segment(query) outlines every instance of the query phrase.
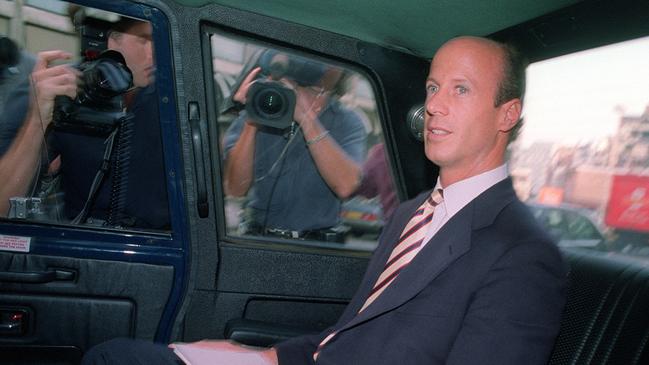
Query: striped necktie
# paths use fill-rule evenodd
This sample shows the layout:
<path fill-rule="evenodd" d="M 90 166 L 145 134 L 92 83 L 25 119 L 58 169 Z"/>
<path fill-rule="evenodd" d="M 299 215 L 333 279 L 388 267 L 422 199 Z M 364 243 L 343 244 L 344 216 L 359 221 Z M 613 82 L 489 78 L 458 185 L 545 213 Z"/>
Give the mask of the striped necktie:
<path fill-rule="evenodd" d="M 359 313 L 364 310 L 379 297 L 382 292 L 392 283 L 403 269 L 407 266 L 423 247 L 425 244 L 424 240 L 436 206 L 442 202 L 443 196 L 441 189 L 436 189 L 426 201 L 419 207 L 403 230 L 401 235 L 390 256 L 387 261 L 381 274 L 377 280 L 364 304 L 359 311 Z M 316 360 L 320 351 L 338 332 L 334 331 L 327 336 L 318 346 L 317 350 L 313 355 L 314 361 Z"/>

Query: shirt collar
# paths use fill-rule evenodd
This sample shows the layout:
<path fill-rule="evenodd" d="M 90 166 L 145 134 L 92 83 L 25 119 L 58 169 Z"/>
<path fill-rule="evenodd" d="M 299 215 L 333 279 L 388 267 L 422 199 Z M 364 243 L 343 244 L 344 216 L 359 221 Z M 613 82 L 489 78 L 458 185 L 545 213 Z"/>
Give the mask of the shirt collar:
<path fill-rule="evenodd" d="M 447 218 L 451 217 L 479 195 L 497 183 L 508 177 L 508 167 L 506 163 L 499 167 L 457 182 L 452 184 L 447 187 L 442 187 L 439 177 L 438 177 L 435 189 L 439 188 L 443 189 L 443 195 L 444 199 L 442 203 L 445 207 Z"/>

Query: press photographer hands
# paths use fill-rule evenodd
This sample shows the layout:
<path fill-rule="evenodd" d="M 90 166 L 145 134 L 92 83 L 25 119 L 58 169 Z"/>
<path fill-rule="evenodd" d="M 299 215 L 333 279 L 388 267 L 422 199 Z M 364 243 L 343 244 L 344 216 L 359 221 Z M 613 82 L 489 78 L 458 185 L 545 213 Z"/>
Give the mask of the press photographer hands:
<path fill-rule="evenodd" d="M 251 85 L 257 77 L 261 71 L 261 67 L 255 67 L 244 79 L 240 86 L 237 90 L 233 96 L 233 100 L 239 103 L 244 104 L 246 103 L 246 99 L 248 91 Z"/>
<path fill-rule="evenodd" d="M 60 65 L 50 66 L 51 63 L 58 60 L 69 60 L 72 56 L 70 53 L 58 50 L 39 52 L 31 77 L 31 85 L 30 112 L 29 119 L 40 124 L 42 129 L 45 130 L 52 120 L 52 116 L 54 107 L 54 101 L 56 96 L 63 95 L 73 98 L 77 95 L 78 83 L 80 75 L 79 71 L 67 65 Z"/>

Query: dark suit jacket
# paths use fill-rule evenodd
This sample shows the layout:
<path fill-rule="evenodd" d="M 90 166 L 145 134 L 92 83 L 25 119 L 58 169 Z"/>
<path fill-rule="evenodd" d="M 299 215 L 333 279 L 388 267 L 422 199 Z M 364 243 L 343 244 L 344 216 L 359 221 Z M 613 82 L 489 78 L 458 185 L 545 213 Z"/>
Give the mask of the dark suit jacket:
<path fill-rule="evenodd" d="M 281 365 L 313 364 L 312 355 L 318 343 L 333 329 L 340 332 L 321 351 L 317 364 L 353 365 L 482 364 L 515 365 L 546 364 L 558 332 L 566 294 L 567 270 L 556 245 L 541 229 L 524 204 L 517 199 L 509 178 L 493 186 L 471 202 L 450 219 L 394 281 L 365 311 L 357 315 L 381 271 L 400 233 L 414 212 L 430 191 L 400 205 L 385 229 L 359 288 L 336 325 L 319 335 L 291 339 L 276 346 Z"/>

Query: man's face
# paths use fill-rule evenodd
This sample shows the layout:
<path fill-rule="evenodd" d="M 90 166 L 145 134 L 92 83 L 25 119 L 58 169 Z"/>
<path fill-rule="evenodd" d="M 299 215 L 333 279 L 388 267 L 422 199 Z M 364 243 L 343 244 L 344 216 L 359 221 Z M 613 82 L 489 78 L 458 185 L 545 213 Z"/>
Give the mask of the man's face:
<path fill-rule="evenodd" d="M 153 58 L 152 39 L 152 31 L 150 23 L 146 22 L 141 22 L 131 26 L 125 33 L 116 32 L 111 35 L 108 40 L 108 48 L 119 51 L 124 57 L 127 65 L 133 74 L 133 82 L 135 87 L 146 87 L 154 81 L 154 75 L 155 67 Z"/>
<path fill-rule="evenodd" d="M 494 107 L 495 96 L 502 73 L 502 53 L 498 47 L 480 40 L 471 38 L 459 38 L 449 42 L 438 51 L 431 64 L 430 71 L 426 84 L 425 151 L 427 158 L 439 166 L 442 183 L 445 186 L 489 170 L 503 164 L 507 138 L 504 120 L 507 114 L 504 109 L 511 104 L 506 103 L 499 107 Z"/>

